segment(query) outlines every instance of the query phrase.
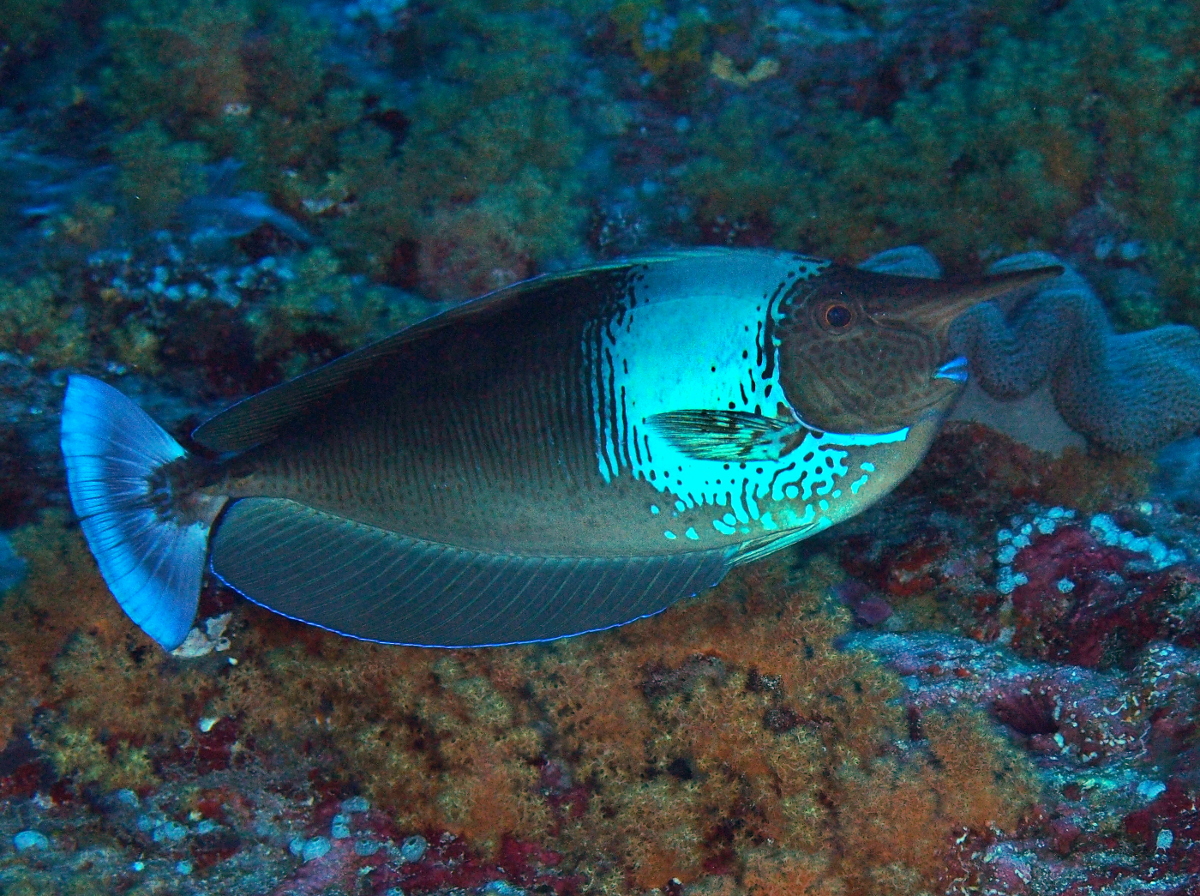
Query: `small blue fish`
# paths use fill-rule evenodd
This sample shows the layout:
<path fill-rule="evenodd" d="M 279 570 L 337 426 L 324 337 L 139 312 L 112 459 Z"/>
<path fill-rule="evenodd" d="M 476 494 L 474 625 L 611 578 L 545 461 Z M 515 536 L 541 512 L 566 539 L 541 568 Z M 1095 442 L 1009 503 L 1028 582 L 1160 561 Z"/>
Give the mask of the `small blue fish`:
<path fill-rule="evenodd" d="M 289 617 L 365 640 L 427 646 L 482 646 L 546 640 L 615 626 L 652 614 L 719 581 L 727 570 L 815 534 L 878 501 L 918 464 L 966 379 L 964 359 L 947 357 L 946 332 L 958 314 L 980 301 L 1059 274 L 1054 266 L 959 284 L 849 269 L 797 254 L 744 250 L 697 250 L 625 261 L 524 282 L 463 305 L 233 406 L 197 429 L 193 436 L 211 455 L 189 454 L 128 399 L 97 380 L 73 375 L 66 393 L 61 433 L 71 499 L 104 578 L 128 615 L 167 650 L 181 644 L 193 622 L 204 567 L 251 600 Z"/>

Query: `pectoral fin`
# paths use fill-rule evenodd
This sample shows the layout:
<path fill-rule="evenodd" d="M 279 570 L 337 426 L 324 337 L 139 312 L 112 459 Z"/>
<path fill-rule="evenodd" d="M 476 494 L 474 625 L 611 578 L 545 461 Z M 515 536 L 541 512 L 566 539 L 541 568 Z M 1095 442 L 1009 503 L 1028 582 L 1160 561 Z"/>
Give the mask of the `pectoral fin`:
<path fill-rule="evenodd" d="M 747 412 L 703 409 L 659 413 L 647 417 L 646 421 L 681 451 L 695 459 L 725 461 L 774 461 L 793 450 L 811 429 L 796 420 L 773 418 Z"/>

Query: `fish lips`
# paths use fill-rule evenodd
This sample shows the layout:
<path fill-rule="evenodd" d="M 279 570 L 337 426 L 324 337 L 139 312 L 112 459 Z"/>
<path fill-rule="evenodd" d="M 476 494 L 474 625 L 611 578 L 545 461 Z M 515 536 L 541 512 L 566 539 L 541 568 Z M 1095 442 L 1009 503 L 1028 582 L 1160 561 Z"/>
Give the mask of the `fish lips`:
<path fill-rule="evenodd" d="M 934 372 L 933 379 L 943 379 L 958 383 L 967 383 L 969 372 L 967 357 L 959 355 L 943 364 Z"/>

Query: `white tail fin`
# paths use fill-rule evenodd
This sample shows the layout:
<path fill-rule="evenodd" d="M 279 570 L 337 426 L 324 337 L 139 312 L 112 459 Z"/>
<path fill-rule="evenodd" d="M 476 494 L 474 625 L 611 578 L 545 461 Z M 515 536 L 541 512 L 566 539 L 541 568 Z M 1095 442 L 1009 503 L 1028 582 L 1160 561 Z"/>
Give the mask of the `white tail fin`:
<path fill-rule="evenodd" d="M 184 641 L 196 614 L 210 528 L 202 523 L 175 521 L 151 495 L 150 476 L 163 465 L 187 454 L 181 446 L 132 401 L 106 384 L 84 375 L 70 376 L 63 409 L 61 437 L 70 497 L 84 534 L 106 582 L 126 614 L 165 649 L 172 650 Z"/>

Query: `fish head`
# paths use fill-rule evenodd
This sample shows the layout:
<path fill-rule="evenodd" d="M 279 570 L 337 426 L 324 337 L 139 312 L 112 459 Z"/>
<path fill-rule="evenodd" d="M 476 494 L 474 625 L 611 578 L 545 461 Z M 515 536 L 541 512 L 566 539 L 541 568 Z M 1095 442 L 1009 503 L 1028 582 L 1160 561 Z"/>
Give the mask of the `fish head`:
<path fill-rule="evenodd" d="M 964 388 L 967 378 L 967 359 L 953 355 L 949 347 L 949 331 L 954 320 L 976 304 L 1061 274 L 1062 268 L 1053 266 L 965 281 L 944 281 L 835 267 L 802 284 L 784 306 L 778 333 L 781 386 L 803 422 L 815 429 L 835 433 L 875 434 L 893 432 L 930 418 L 939 423 Z"/>

